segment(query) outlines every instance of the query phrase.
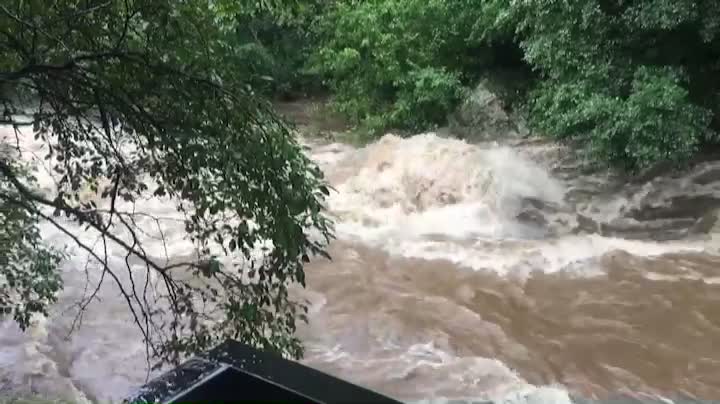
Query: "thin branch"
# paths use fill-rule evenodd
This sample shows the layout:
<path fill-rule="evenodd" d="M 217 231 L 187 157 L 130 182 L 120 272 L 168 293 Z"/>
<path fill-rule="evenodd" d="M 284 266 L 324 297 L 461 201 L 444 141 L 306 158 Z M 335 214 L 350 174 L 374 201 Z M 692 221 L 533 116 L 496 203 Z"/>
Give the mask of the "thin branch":
<path fill-rule="evenodd" d="M 2 195 L 7 201 L 17 205 L 30 212 L 47 221 L 67 236 L 72 239 L 75 244 L 84 250 L 105 268 L 107 269 L 107 273 L 113 278 L 128 306 L 132 314 L 135 323 L 138 327 L 143 335 L 144 340 L 147 344 L 151 344 L 148 334 L 140 321 L 135 307 L 132 302 L 129 294 L 118 277 L 109 267 L 107 263 L 107 249 L 105 259 L 101 258 L 95 251 L 84 243 L 74 234 L 64 226 L 60 224 L 51 217 L 43 213 L 37 208 L 18 199 L 12 198 L 7 195 Z M 138 308 L 145 314 L 147 313 L 143 307 Z"/>
<path fill-rule="evenodd" d="M 0 10 L 5 14 L 18 23 L 25 26 L 30 28 L 34 27 L 34 25 L 28 22 L 23 20 L 19 17 L 13 13 L 8 10 L 4 5 L 0 4 Z"/>
<path fill-rule="evenodd" d="M 118 50 L 124 41 L 127 35 L 130 26 L 130 22 L 134 16 L 135 16 L 136 12 L 130 13 L 130 8 L 128 2 L 128 0 L 124 0 L 125 13 L 125 17 L 121 34 L 113 48 L 116 50 Z"/>
<path fill-rule="evenodd" d="M 146 255 L 144 251 L 138 251 L 116 236 L 103 230 L 102 225 L 94 221 L 88 213 L 76 208 L 71 207 L 63 203 L 50 201 L 44 197 L 33 192 L 20 182 L 10 168 L 4 161 L 0 160 L 0 173 L 4 174 L 21 194 L 30 200 L 62 211 L 73 215 L 78 220 L 89 225 L 105 235 L 110 239 L 148 263 L 151 267 L 161 273 L 164 273 L 164 268 L 155 263 Z"/>
<path fill-rule="evenodd" d="M 100 61 L 106 59 L 123 59 L 131 56 L 132 52 L 127 51 L 123 52 L 113 50 L 111 51 L 82 55 L 74 57 L 62 64 L 57 65 L 39 64 L 31 63 L 19 70 L 10 72 L 0 72 L 0 81 L 16 81 L 37 74 L 46 74 L 54 72 L 58 72 L 69 71 L 79 66 L 82 62 L 95 61 Z"/>
<path fill-rule="evenodd" d="M 89 297 L 87 297 L 88 288 L 90 283 L 90 276 L 89 267 L 91 260 L 91 256 L 88 255 L 84 266 L 85 282 L 81 300 L 75 303 L 78 308 L 77 313 L 72 321 L 70 329 L 66 335 L 66 339 L 69 339 L 72 334 L 82 323 L 83 318 L 87 308 L 90 303 L 97 298 L 97 296 L 103 283 L 106 269 L 104 267 L 100 280 Z M 91 248 L 94 250 L 100 240 L 101 236 L 98 236 Z"/>
<path fill-rule="evenodd" d="M 78 309 L 78 313 L 74 318 L 69 331 L 68 332 L 66 338 L 69 338 L 74 331 L 81 325 L 84 313 L 86 312 L 87 308 L 94 300 L 98 299 L 97 296 L 104 282 L 105 276 L 109 272 L 107 268 L 103 267 L 102 271 L 101 276 L 96 286 L 90 296 L 86 298 L 81 299 L 81 301 L 77 303 Z M 82 294 L 86 297 L 86 291 Z"/>
<path fill-rule="evenodd" d="M 25 60 L 29 60 L 31 58 L 31 54 L 28 50 L 23 47 L 21 42 L 15 37 L 8 32 L 3 30 L 2 34 L 7 38 L 8 42 L 5 43 L 9 48 L 14 50 L 21 54 L 25 59 Z"/>
<path fill-rule="evenodd" d="M 67 51 L 70 51 L 63 41 L 56 37 L 52 36 L 35 24 L 34 24 L 22 19 L 18 16 L 9 11 L 6 7 L 0 4 L 0 10 L 5 14 L 20 24 L 28 28 L 32 29 L 35 34 L 38 31 L 50 39 L 54 39 L 57 43 Z"/>
<path fill-rule="evenodd" d="M 65 16 L 63 16 L 64 18 L 69 17 L 79 17 L 84 15 L 89 14 L 100 9 L 105 8 L 111 5 L 113 1 L 107 1 L 107 2 L 83 9 L 79 10 Z"/>

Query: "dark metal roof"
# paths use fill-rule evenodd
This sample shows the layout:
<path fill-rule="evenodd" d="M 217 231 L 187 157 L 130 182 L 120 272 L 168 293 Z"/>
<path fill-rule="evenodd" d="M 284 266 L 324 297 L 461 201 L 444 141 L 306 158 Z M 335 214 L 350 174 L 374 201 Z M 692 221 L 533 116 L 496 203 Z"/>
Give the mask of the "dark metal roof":
<path fill-rule="evenodd" d="M 267 403 L 344 404 L 399 404 L 400 402 L 367 389 L 342 380 L 269 352 L 264 352 L 234 341 L 227 341 L 214 349 L 185 363 L 153 380 L 144 386 L 132 397 L 124 400 L 130 404 L 143 403 L 184 404 L 210 402 L 215 404 L 239 402 Z"/>

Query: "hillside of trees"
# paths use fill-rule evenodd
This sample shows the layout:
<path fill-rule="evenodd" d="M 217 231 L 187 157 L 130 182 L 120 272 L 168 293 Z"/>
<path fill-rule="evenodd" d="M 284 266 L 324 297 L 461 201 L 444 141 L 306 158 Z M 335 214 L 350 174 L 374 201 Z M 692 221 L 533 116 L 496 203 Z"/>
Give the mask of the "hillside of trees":
<path fill-rule="evenodd" d="M 276 80 L 275 90 L 303 89 L 306 93 L 323 89 L 333 97 L 335 108 L 370 133 L 379 134 L 388 128 L 407 129 L 412 133 L 445 124 L 448 115 L 479 78 L 497 71 L 515 71 L 522 82 L 514 84 L 507 103 L 525 114 L 536 133 L 583 144 L 597 161 L 630 170 L 645 168 L 661 161 L 684 162 L 704 146 L 717 144 L 720 119 L 720 3 L 712 0 L 647 0 L 633 3 L 623 0 L 533 0 L 527 1 L 497 0 L 376 0 L 366 1 L 338 0 L 331 2 L 303 2 L 304 7 L 290 19 L 256 28 L 244 24 L 252 33 L 252 45 L 271 57 L 260 71 L 269 71 Z M 267 14 L 262 21 L 274 21 Z"/>

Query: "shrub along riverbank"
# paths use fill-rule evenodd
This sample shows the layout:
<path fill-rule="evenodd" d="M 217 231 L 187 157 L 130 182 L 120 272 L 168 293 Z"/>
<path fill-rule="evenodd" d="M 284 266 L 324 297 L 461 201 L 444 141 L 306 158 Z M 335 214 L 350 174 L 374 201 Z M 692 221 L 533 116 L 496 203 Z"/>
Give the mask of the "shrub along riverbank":
<path fill-rule="evenodd" d="M 718 143 L 720 96 L 720 3 L 713 0 L 649 0 L 633 3 L 620 0 L 531 0 L 522 2 L 509 0 L 337 0 L 328 3 L 305 2 L 299 7 L 265 12 L 260 25 L 240 24 L 247 48 L 267 56 L 258 60 L 257 70 L 269 72 L 273 85 L 266 86 L 272 95 L 299 96 L 322 91 L 331 93 L 336 108 L 366 132 L 376 135 L 389 128 L 407 129 L 409 133 L 444 125 L 449 115 L 478 80 L 501 71 L 514 77 L 503 101 L 510 109 L 525 112 L 532 130 L 558 139 L 580 141 L 596 160 L 634 171 L 663 161 L 683 163 L 703 147 Z"/>

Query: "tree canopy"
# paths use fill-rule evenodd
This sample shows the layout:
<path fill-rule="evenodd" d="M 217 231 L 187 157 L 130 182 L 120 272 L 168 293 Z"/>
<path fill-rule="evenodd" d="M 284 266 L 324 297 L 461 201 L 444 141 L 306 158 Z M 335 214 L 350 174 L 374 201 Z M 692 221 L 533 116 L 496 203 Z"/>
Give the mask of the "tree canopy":
<path fill-rule="evenodd" d="M 120 290 L 150 352 L 160 364 L 209 347 L 228 337 L 296 357 L 303 351 L 294 334 L 296 320 L 304 318 L 305 303 L 288 297 L 290 284 L 304 284 L 303 264 L 316 254 L 326 255 L 324 249 L 332 234 L 331 224 L 323 213 L 323 201 L 328 192 L 321 171 L 303 153 L 288 126 L 275 115 L 269 102 L 256 94 L 257 78 L 237 41 L 228 3 L 197 0 L 11 0 L 0 3 L 0 101 L 4 110 L 0 122 L 19 131 L 29 131 L 50 150 L 44 159 L 53 166 L 54 190 L 42 191 L 35 184 L 33 168 L 25 164 L 21 148 L 0 155 L 0 224 L 3 229 L 0 251 L 0 310 L 26 327 L 33 313 L 47 313 L 62 286 L 58 265 L 64 258 L 61 247 L 44 245 L 38 226 L 42 221 L 59 229 L 94 262 L 103 282 L 112 282 Z M 142 201 L 148 197 L 163 198 L 183 213 L 185 230 L 194 247 L 193 259 L 171 265 L 147 252 L 139 219 Z M 108 263 L 108 245 L 121 249 L 127 265 L 123 270 Z M 78 307 L 81 312 L 96 297 L 97 289 L 90 289 Z M 100 242 L 90 245 L 79 235 L 84 231 L 94 232 Z M 152 278 L 160 281 L 152 294 L 145 283 Z M 100 196 L 90 200 L 81 196 L 90 188 Z M 131 269 L 139 261 L 146 270 L 141 276 Z"/>
<path fill-rule="evenodd" d="M 541 80 L 529 98 L 531 115 L 537 128 L 558 138 L 577 138 L 588 144 L 595 155 L 611 163 L 631 169 L 642 168 L 662 160 L 685 161 L 703 144 L 716 141 L 718 109 L 720 96 L 720 6 L 713 0 L 650 0 L 639 2 L 616 0 L 588 0 L 567 2 L 544 0 L 513 2 L 499 0 L 488 6 L 482 32 L 486 41 L 511 33 L 523 51 L 525 60 L 539 72 Z"/>
<path fill-rule="evenodd" d="M 717 133 L 720 126 L 720 3 L 713 0 L 647 0 L 634 2 L 623 0 L 459 0 L 437 1 L 396 0 L 338 0 L 316 21 L 318 48 L 309 63 L 329 85 L 342 112 L 377 133 L 389 127 L 421 130 L 444 124 L 448 113 L 455 108 L 465 89 L 474 85 L 480 76 L 504 69 L 532 70 L 527 85 L 519 85 L 521 102 L 509 101 L 525 110 L 535 131 L 562 140 L 576 140 L 586 146 L 592 158 L 633 171 L 663 161 L 684 162 L 704 145 L 718 143 Z"/>

